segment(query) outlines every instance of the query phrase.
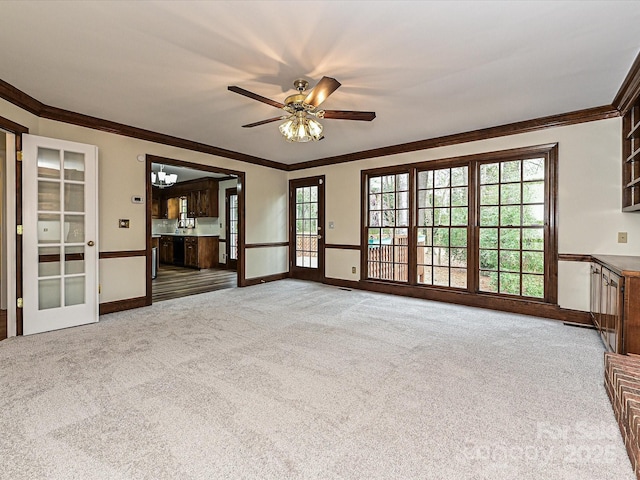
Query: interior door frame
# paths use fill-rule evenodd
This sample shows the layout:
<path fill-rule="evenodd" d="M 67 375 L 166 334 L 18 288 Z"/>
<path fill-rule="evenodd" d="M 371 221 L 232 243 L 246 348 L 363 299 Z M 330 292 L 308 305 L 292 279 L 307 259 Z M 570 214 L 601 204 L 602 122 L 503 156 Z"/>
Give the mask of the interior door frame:
<path fill-rule="evenodd" d="M 152 279 L 151 275 L 152 265 L 152 245 L 151 241 L 152 231 L 152 195 L 151 172 L 152 163 L 158 163 L 209 172 L 225 174 L 237 178 L 239 232 L 238 239 L 238 253 L 237 284 L 239 288 L 247 285 L 245 270 L 245 182 L 245 172 L 227 169 L 226 168 L 196 163 L 149 154 L 144 154 L 145 163 L 146 207 L 146 293 L 144 299 L 144 306 L 152 305 Z"/>
<path fill-rule="evenodd" d="M 22 163 L 20 158 L 22 149 L 22 134 L 29 134 L 29 128 L 0 116 L 0 128 L 15 137 L 14 148 L 7 150 L 6 173 L 6 186 L 7 214 L 5 218 L 7 237 L 7 264 L 9 271 L 8 278 L 15 278 L 15 283 L 7 283 L 7 337 L 22 335 L 23 327 L 23 318 L 22 309 L 16 306 L 17 299 L 22 297 L 23 289 L 23 280 L 22 264 L 23 260 L 22 237 L 17 232 L 16 225 L 22 225 Z M 13 156 L 13 161 L 8 160 Z M 11 260 L 15 257 L 15 262 Z"/>
<path fill-rule="evenodd" d="M 300 279 L 320 282 L 324 282 L 325 278 L 325 175 L 320 175 L 289 180 L 289 271 L 290 277 Z M 319 234 L 317 242 L 318 258 L 318 268 L 296 267 L 296 234 L 295 230 L 296 222 L 295 200 L 294 195 L 295 189 L 303 186 L 318 186 L 318 230 Z"/>
<path fill-rule="evenodd" d="M 237 191 L 237 187 L 233 187 L 225 189 L 225 252 L 226 268 L 231 269 L 237 270 L 238 259 L 231 260 L 230 257 L 231 248 L 230 235 L 230 214 L 231 208 L 230 197 L 233 195 L 238 195 Z M 239 219 L 238 220 L 238 237 L 240 228 Z M 240 256 L 240 252 L 238 248 L 238 257 Z"/>

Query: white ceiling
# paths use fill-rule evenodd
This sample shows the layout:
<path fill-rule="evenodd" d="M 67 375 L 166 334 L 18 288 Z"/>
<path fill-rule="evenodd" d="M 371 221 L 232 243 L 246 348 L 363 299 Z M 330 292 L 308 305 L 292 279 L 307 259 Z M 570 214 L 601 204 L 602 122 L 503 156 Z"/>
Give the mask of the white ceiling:
<path fill-rule="evenodd" d="M 640 1 L 506 1 L 492 2 L 470 1 L 354 1 L 292 2 L 274 1 L 129 2 L 119 1 L 62 2 L 4 1 L 0 4 L 0 78 L 45 104 L 288 164 L 413 141 L 610 104 L 640 49 Z M 376 111 L 374 122 L 324 120 L 325 140 L 313 144 L 289 144 L 279 135 L 277 122 L 246 130 L 241 125 L 277 116 L 280 110 L 228 91 L 228 85 L 236 85 L 281 102 L 293 91 L 292 80 L 304 76 L 313 86 L 323 75 L 335 77 L 343 84 L 322 106 L 327 109 Z"/>

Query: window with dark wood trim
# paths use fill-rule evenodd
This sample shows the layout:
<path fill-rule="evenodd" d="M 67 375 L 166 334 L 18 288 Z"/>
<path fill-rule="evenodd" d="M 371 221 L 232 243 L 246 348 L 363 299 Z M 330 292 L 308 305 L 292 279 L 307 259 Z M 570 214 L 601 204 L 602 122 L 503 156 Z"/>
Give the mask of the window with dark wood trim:
<path fill-rule="evenodd" d="M 392 173 L 381 175 L 370 175 L 367 184 L 368 210 L 366 230 L 367 234 L 368 255 L 367 260 L 367 274 L 369 278 L 403 282 L 408 282 L 409 236 L 409 208 L 410 204 L 409 173 Z"/>
<path fill-rule="evenodd" d="M 363 239 L 368 246 L 363 265 L 366 280 L 392 282 L 428 289 L 444 290 L 557 303 L 556 167 L 557 159 L 557 145 L 541 146 L 364 171 L 362 177 L 366 201 L 363 205 Z"/>

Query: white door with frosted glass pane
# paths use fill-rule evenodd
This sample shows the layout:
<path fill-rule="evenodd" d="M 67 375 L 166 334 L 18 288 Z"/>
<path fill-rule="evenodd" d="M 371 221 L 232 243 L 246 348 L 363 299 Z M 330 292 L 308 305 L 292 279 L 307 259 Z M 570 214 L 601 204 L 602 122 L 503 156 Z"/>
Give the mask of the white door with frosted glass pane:
<path fill-rule="evenodd" d="M 23 331 L 24 335 L 98 322 L 98 256 L 97 147 L 89 145 L 23 134 Z"/>

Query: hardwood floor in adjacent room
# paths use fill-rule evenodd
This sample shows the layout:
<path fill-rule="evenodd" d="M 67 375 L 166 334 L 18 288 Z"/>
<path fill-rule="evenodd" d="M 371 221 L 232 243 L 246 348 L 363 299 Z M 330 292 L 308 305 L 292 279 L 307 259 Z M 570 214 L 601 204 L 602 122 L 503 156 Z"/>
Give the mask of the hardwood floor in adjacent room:
<path fill-rule="evenodd" d="M 152 281 L 152 303 L 165 300 L 218 290 L 237 287 L 237 273 L 235 270 L 219 269 L 206 269 L 198 270 L 189 268 L 167 265 L 160 265 L 158 272 L 157 278 Z"/>

